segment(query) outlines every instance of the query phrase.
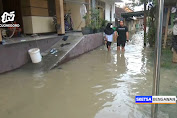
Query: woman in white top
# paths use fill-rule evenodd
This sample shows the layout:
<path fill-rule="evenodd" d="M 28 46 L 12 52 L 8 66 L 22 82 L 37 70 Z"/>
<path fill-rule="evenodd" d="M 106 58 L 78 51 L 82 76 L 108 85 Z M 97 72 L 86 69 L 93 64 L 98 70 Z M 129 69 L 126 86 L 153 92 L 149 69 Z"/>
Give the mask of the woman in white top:
<path fill-rule="evenodd" d="M 114 33 L 114 29 L 113 31 L 112 26 L 113 28 L 112 23 L 108 23 L 105 30 L 104 29 L 105 37 L 106 42 L 107 41 L 106 45 L 107 44 L 108 51 L 110 51 L 111 44 L 113 41 Z"/>

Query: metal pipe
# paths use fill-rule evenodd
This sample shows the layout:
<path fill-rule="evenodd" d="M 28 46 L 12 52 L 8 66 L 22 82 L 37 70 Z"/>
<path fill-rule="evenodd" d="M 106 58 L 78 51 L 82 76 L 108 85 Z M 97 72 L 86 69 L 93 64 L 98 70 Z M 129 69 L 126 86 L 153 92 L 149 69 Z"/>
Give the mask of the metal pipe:
<path fill-rule="evenodd" d="M 159 94 L 160 77 L 160 63 L 161 53 L 162 37 L 162 30 L 163 16 L 164 4 L 164 0 L 158 0 L 159 9 L 158 16 L 159 17 L 158 20 L 157 35 L 156 46 L 155 51 L 154 68 L 153 83 L 152 96 L 158 96 Z M 158 104 L 152 104 L 151 109 L 151 117 L 153 118 L 157 118 L 158 112 Z"/>

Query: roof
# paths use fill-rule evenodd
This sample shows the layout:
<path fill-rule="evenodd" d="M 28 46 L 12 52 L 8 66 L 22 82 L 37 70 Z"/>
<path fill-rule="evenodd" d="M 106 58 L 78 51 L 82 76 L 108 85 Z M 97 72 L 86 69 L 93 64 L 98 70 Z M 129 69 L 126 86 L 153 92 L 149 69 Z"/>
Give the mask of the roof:
<path fill-rule="evenodd" d="M 126 6 L 125 5 L 124 10 L 127 12 L 133 12 L 133 10 Z"/>
<path fill-rule="evenodd" d="M 123 8 L 115 7 L 115 13 L 117 18 L 121 18 L 121 13 L 126 13 L 126 12 Z"/>
<path fill-rule="evenodd" d="M 124 18 L 127 18 L 135 16 L 139 17 L 140 16 L 144 16 L 144 11 L 140 11 L 138 12 L 133 12 L 123 13 L 120 15 Z"/>

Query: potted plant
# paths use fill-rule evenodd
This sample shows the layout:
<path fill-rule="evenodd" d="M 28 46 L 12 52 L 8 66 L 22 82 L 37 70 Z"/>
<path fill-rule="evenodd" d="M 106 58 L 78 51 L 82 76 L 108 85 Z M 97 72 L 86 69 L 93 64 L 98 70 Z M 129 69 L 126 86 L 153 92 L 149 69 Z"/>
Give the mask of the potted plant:
<path fill-rule="evenodd" d="M 101 19 L 100 20 L 100 32 L 104 32 L 104 28 L 105 29 L 108 22 L 107 20 Z"/>
<path fill-rule="evenodd" d="M 91 23 L 93 27 L 93 31 L 94 33 L 98 33 L 100 29 L 100 17 L 99 17 L 100 15 L 100 11 L 97 9 L 91 9 L 91 15 L 90 13 L 92 20 L 91 18 Z"/>
<path fill-rule="evenodd" d="M 106 20 L 100 18 L 100 11 L 97 9 L 91 9 L 90 12 L 90 14 L 86 14 L 83 18 L 84 18 L 86 22 L 86 26 L 82 28 L 82 32 L 84 35 L 87 34 L 102 32 L 103 32 L 106 26 L 107 22 Z"/>
<path fill-rule="evenodd" d="M 81 28 L 82 30 L 82 34 L 85 35 L 93 33 L 93 29 L 91 25 L 92 24 L 86 23 L 86 26 Z M 87 14 L 82 18 L 84 18 L 87 23 L 89 20 L 89 15 Z"/>

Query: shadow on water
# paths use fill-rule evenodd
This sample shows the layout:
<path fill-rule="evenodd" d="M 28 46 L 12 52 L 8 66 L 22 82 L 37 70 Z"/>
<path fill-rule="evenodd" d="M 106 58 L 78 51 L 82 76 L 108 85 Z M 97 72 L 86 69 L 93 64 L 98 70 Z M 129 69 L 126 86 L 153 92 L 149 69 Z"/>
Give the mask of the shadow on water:
<path fill-rule="evenodd" d="M 60 69 L 55 69 L 47 73 L 43 73 L 39 71 L 31 71 L 26 72 L 22 69 L 0 76 L 0 117 L 5 118 L 71 118 L 150 118 L 151 109 L 151 105 L 135 105 L 135 96 L 140 95 L 151 95 L 152 89 L 152 77 L 153 73 L 152 60 L 150 56 L 151 49 L 143 48 L 143 32 L 138 32 L 132 36 L 132 40 L 126 45 L 126 52 L 117 52 L 116 44 L 112 44 L 112 52 L 107 52 L 104 46 L 101 47 L 96 50 L 82 56 L 60 66 Z M 176 73 L 172 71 L 162 70 L 161 79 L 161 95 L 175 95 L 177 88 Z M 169 117 L 171 118 L 175 118 L 177 109 L 175 105 L 160 105 L 160 113 L 163 118 Z M 170 79 L 168 74 L 170 74 Z"/>

